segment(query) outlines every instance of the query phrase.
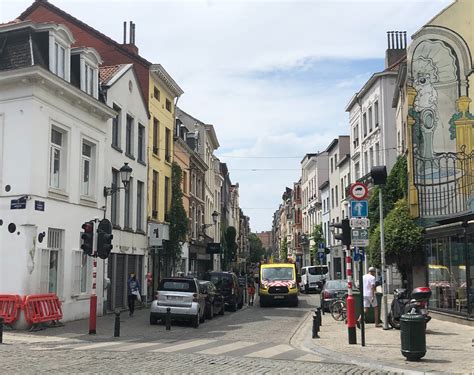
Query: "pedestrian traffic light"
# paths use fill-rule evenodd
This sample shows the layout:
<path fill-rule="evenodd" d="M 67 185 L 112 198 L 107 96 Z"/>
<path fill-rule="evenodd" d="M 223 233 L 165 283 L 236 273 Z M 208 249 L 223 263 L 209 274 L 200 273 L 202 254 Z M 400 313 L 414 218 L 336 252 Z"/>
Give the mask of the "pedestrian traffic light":
<path fill-rule="evenodd" d="M 113 247 L 112 242 L 113 237 L 112 230 L 112 226 L 111 222 L 107 219 L 102 219 L 99 224 L 97 231 L 98 240 L 97 245 L 97 256 L 103 259 L 107 259 Z"/>
<path fill-rule="evenodd" d="M 330 227 L 337 228 L 342 230 L 342 233 L 338 233 L 334 235 L 334 239 L 341 241 L 344 246 L 350 246 L 351 244 L 351 230 L 350 223 L 349 219 L 344 219 L 340 222 L 331 224 Z"/>
<path fill-rule="evenodd" d="M 94 223 L 91 221 L 87 222 L 86 222 L 82 225 L 82 229 L 84 230 L 81 235 L 82 245 L 81 243 L 81 248 L 87 255 L 92 256 L 93 254 L 94 229 Z"/>

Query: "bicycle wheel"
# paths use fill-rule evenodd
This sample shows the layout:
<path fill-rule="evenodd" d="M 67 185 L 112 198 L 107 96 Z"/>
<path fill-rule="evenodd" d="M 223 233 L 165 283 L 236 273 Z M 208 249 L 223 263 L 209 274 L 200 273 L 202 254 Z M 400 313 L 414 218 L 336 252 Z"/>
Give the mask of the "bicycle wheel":
<path fill-rule="evenodd" d="M 344 303 L 341 301 L 337 301 L 333 303 L 331 307 L 331 315 L 336 321 L 340 321 L 344 319 L 345 311 Z"/>

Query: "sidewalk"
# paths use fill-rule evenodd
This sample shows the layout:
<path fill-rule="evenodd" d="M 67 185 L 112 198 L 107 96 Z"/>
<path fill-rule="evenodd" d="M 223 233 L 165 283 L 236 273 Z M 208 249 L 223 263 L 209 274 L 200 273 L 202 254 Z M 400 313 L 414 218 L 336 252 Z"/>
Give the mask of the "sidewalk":
<path fill-rule="evenodd" d="M 366 324 L 366 347 L 361 347 L 360 342 L 360 329 L 357 330 L 357 345 L 348 345 L 348 339 L 347 326 L 342 322 L 336 322 L 327 312 L 322 318 L 322 325 L 319 333 L 320 339 L 311 339 L 312 325 L 312 315 L 308 315 L 298 331 L 292 339 L 292 345 L 319 355 L 327 360 L 349 363 L 366 366 L 381 371 L 390 371 L 408 373 L 474 373 L 474 328 L 464 325 L 433 319 L 428 323 L 426 340 L 427 344 L 427 352 L 424 358 L 418 362 L 407 362 L 400 351 L 400 331 L 392 329 L 385 331 L 381 328 L 375 328 L 374 324 Z"/>

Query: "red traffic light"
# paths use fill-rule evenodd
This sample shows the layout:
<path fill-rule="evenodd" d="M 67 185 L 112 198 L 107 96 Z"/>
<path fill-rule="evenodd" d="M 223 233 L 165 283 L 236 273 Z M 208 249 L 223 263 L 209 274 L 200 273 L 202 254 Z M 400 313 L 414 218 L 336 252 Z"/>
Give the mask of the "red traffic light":
<path fill-rule="evenodd" d="M 82 229 L 83 229 L 85 233 L 92 233 L 93 231 L 93 224 L 91 222 L 87 222 L 82 225 Z"/>

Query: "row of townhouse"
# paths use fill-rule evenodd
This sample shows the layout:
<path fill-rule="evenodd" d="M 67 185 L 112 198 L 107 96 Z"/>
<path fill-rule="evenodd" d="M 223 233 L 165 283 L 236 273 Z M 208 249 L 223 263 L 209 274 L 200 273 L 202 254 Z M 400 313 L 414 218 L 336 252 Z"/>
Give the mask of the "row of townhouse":
<path fill-rule="evenodd" d="M 472 320 L 474 316 L 474 215 L 474 181 L 472 177 L 474 152 L 474 116 L 470 110 L 474 87 L 470 82 L 474 64 L 471 51 L 474 47 L 471 24 L 474 17 L 474 3 L 469 0 L 455 0 L 412 35 L 409 46 L 405 32 L 387 32 L 388 47 L 383 71 L 373 74 L 363 87 L 353 96 L 346 107 L 349 117 L 350 134 L 333 140 L 325 151 L 306 155 L 302 161 L 302 178 L 294 187 L 301 185 L 303 221 L 301 236 L 308 238 L 314 225 L 322 224 L 325 241 L 331 252 L 327 259 L 333 278 L 345 277 L 340 245 L 334 241 L 329 225 L 349 216 L 347 190 L 351 182 L 364 181 L 370 185 L 370 171 L 373 166 L 384 165 L 389 173 L 399 155 L 407 158 L 407 200 L 411 216 L 423 229 L 422 257 L 412 258 L 412 271 L 410 275 L 414 286 L 427 285 L 433 290 L 429 308 L 462 319 Z M 273 219 L 273 249 L 278 252 L 284 242 L 294 241 L 295 231 L 287 224 L 298 221 L 299 204 L 295 194 L 287 194 L 292 190 L 287 187 L 282 204 Z M 288 249 L 289 255 L 302 265 L 312 264 L 308 252 L 311 241 L 299 251 L 297 246 Z M 393 267 L 389 267 L 387 274 L 389 286 L 395 287 L 401 283 Z"/>
<path fill-rule="evenodd" d="M 83 318 L 89 315 L 89 297 L 92 291 L 92 260 L 81 249 L 81 225 L 89 220 L 107 218 L 113 225 L 113 248 L 109 257 L 98 262 L 97 282 L 98 312 L 103 313 L 127 306 L 127 277 L 133 271 L 141 282 L 142 294 L 151 299 L 162 277 L 179 273 L 199 275 L 206 271 L 222 269 L 221 254 L 208 254 L 208 243 L 221 243 L 221 232 L 233 225 L 238 233 L 239 256 L 244 259 L 248 251 L 249 220 L 239 207 L 239 185 L 231 183 L 227 166 L 214 155 L 219 146 L 214 126 L 198 120 L 176 106 L 183 91 L 161 65 L 150 63 L 139 54 L 135 41 L 135 23 L 124 24 L 124 43 L 118 43 L 47 1 L 37 0 L 14 21 L 0 25 L 0 293 L 21 295 L 56 293 L 63 303 L 64 321 Z M 180 264 L 171 264 L 166 249 L 169 232 L 169 212 L 172 196 L 172 163 L 178 164 L 182 172 L 183 205 L 189 219 L 189 234 L 183 243 Z"/>

